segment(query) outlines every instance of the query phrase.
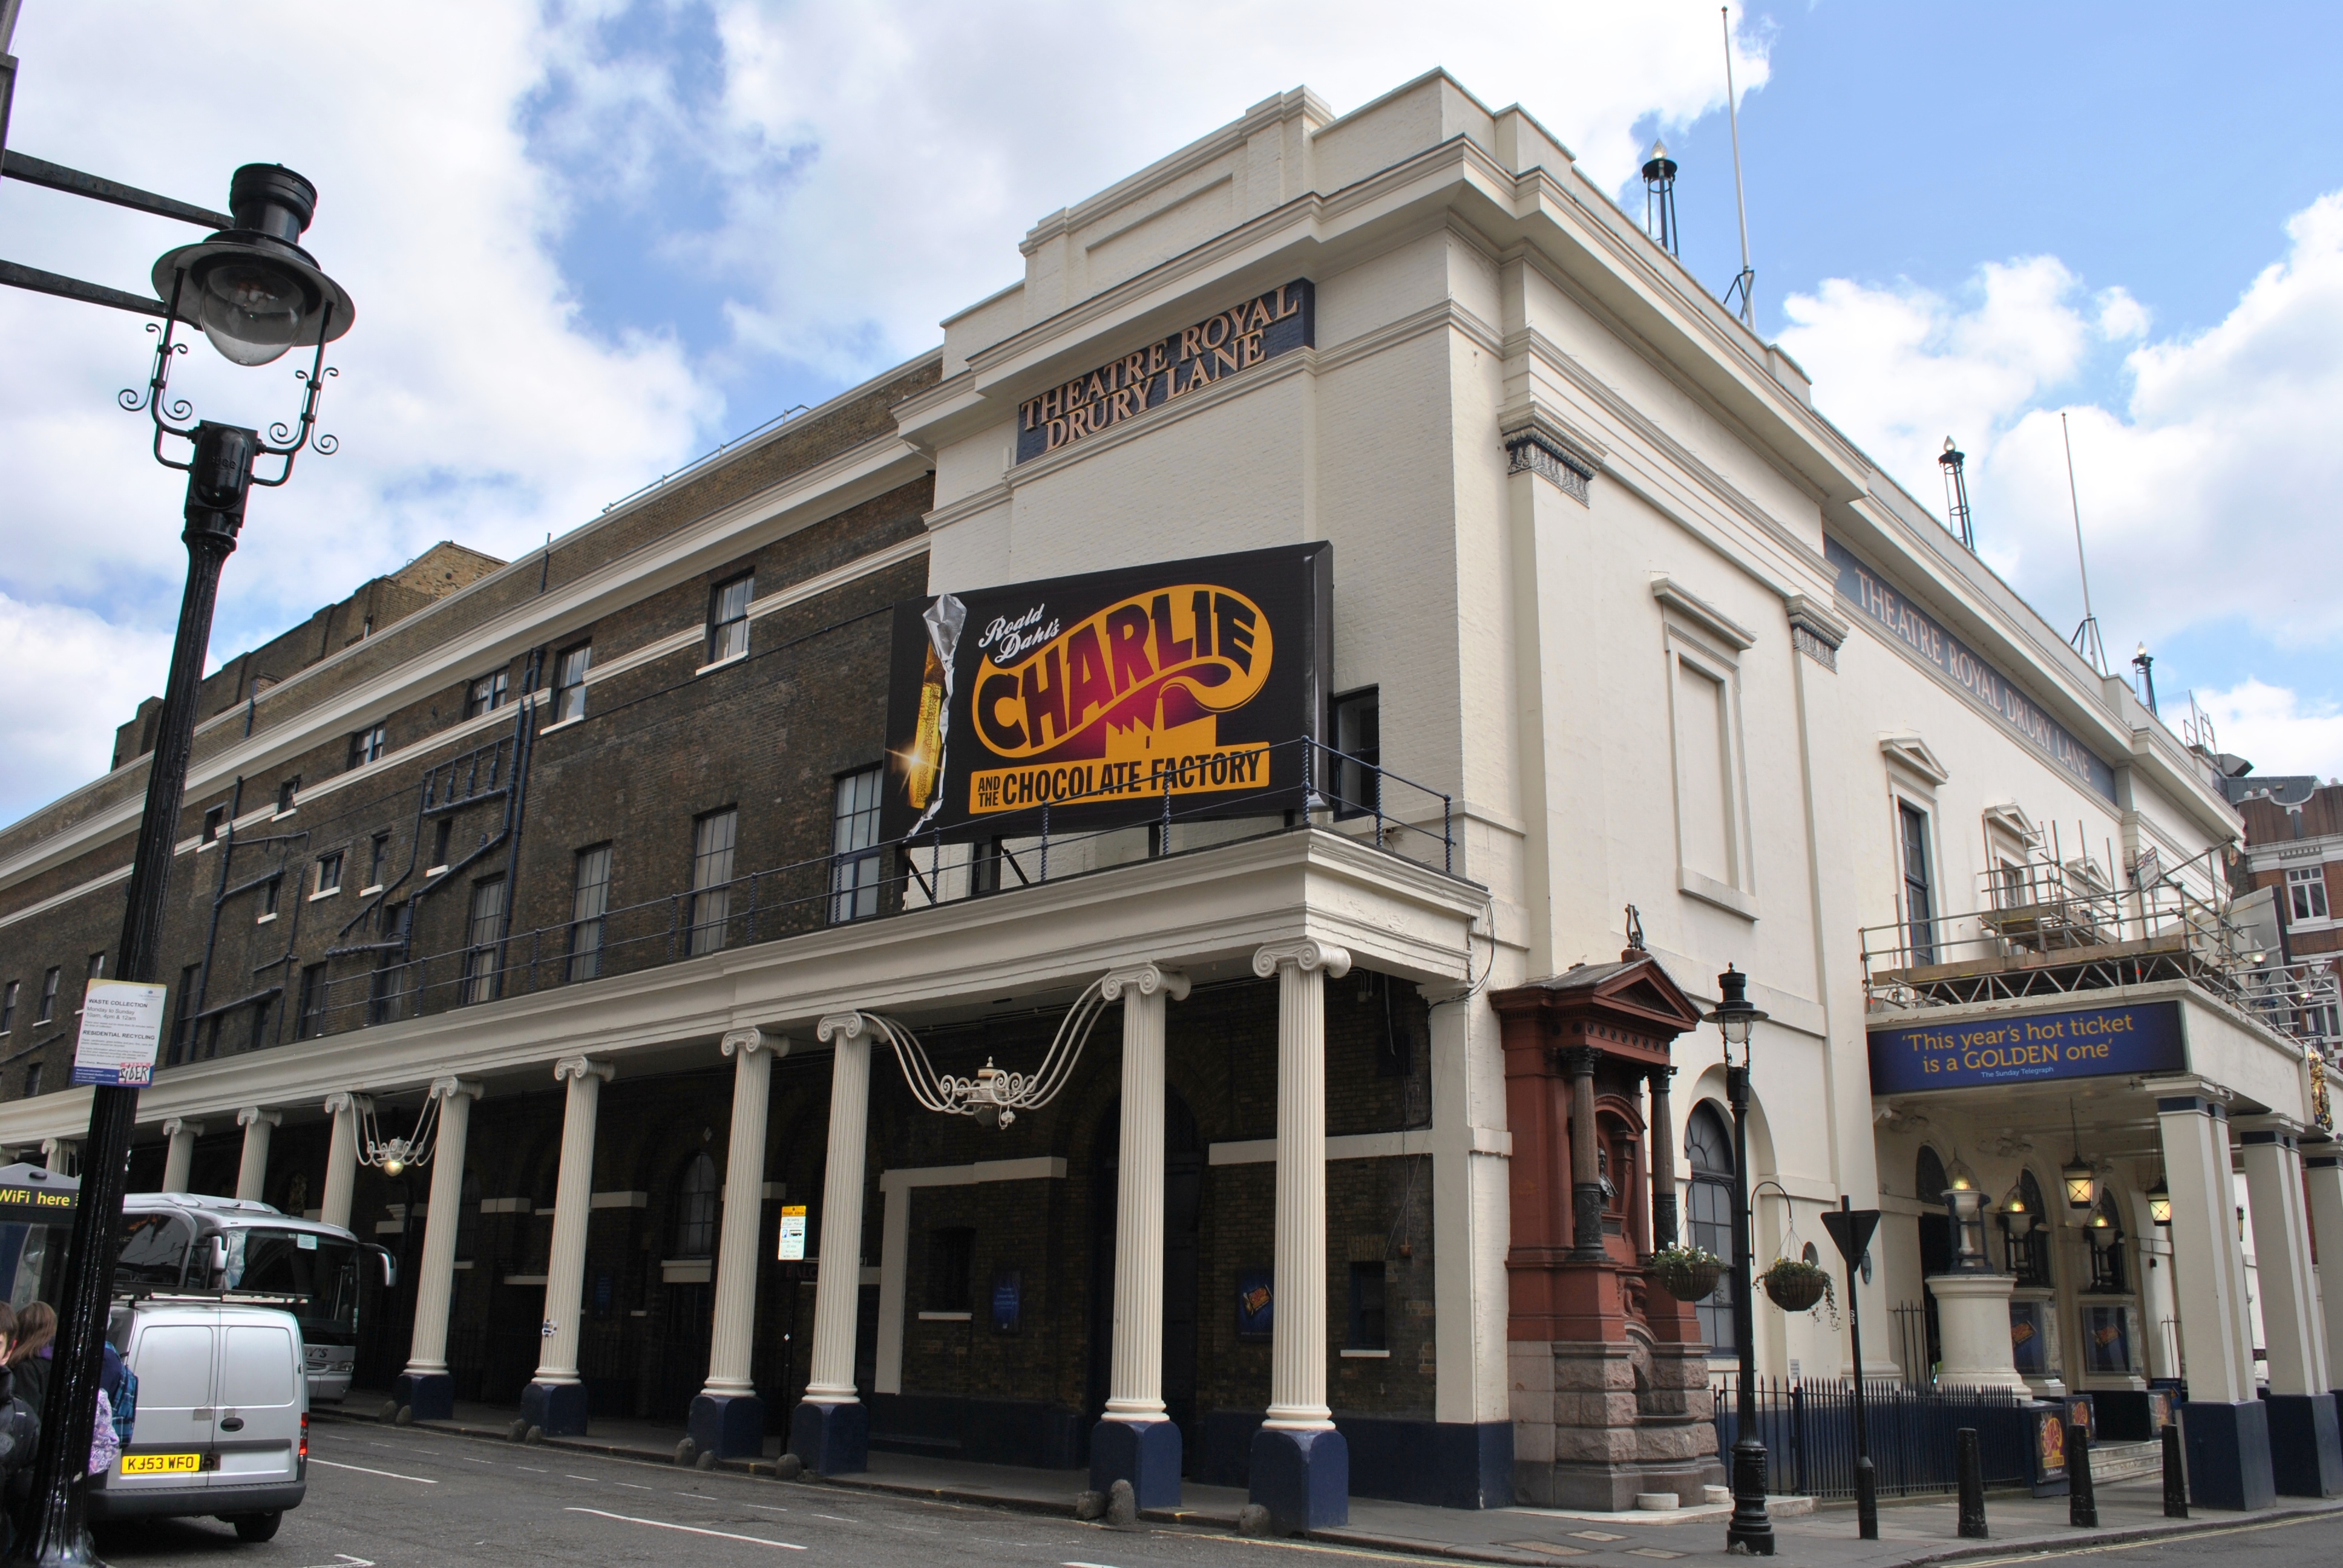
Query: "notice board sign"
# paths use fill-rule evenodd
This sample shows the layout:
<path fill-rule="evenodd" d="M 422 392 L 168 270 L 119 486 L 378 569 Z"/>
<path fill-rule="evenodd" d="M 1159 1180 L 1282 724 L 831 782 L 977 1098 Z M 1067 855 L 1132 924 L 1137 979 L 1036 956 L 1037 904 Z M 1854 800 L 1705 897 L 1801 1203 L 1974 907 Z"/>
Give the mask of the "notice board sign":
<path fill-rule="evenodd" d="M 1040 809 L 1050 807 L 1051 832 L 1093 830 L 1160 820 L 1168 794 L 1174 817 L 1271 815 L 1302 806 L 1307 759 L 1300 738 L 1322 736 L 1330 650 L 1332 545 L 1319 542 L 1030 582 L 908 601 L 895 609 L 881 837 L 892 840 L 931 833 L 951 841 L 1040 835 Z"/>
<path fill-rule="evenodd" d="M 1874 1094 L 1995 1086 L 2018 1082 L 2180 1070 L 2187 1069 L 2185 1037 L 2177 1001 L 2084 1008 L 2024 1016 L 1999 1015 L 1935 1025 L 1913 1025 L 1873 1030 L 1868 1035 L 1871 1082 Z"/>
<path fill-rule="evenodd" d="M 800 1261 L 804 1260 L 807 1231 L 807 1205 L 789 1205 L 782 1208 L 779 1223 L 777 1260 L 782 1261 Z"/>
<path fill-rule="evenodd" d="M 150 1081 L 164 1027 L 167 988 L 163 985 L 95 979 L 87 985 L 70 1082 L 112 1087 L 144 1087 Z"/>

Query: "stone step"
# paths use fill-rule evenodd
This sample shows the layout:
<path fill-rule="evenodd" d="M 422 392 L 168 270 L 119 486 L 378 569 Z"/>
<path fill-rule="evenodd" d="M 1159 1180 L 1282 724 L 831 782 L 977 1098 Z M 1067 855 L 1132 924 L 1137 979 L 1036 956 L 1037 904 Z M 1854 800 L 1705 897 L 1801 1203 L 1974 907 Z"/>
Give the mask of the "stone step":
<path fill-rule="evenodd" d="M 2158 1442 L 2095 1443 L 2091 1450 L 2090 1463 L 2094 1484 L 2160 1475 L 2162 1468 L 2162 1444 Z"/>

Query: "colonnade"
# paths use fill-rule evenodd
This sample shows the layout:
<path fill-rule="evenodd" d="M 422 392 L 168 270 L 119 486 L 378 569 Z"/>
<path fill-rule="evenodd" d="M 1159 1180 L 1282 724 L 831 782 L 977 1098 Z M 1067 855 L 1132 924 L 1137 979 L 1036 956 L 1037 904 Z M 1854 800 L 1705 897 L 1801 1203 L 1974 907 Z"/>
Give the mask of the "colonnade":
<path fill-rule="evenodd" d="M 1277 980 L 1277 1118 L 1270 1406 L 1252 1452 L 1252 1494 L 1283 1528 L 1312 1529 L 1347 1519 L 1348 1452 L 1328 1405 L 1324 980 L 1348 973 L 1349 953 L 1313 938 L 1263 945 L 1251 959 L 1256 976 Z M 1182 1441 L 1161 1396 L 1166 1007 L 1190 994 L 1185 975 L 1151 961 L 1113 970 L 1101 982 L 1103 999 L 1123 1007 L 1114 1302 L 1109 1399 L 1092 1437 L 1093 1485 L 1131 1481 L 1141 1508 L 1178 1504 Z M 870 1422 L 854 1382 L 874 1028 L 858 1010 L 822 1017 L 816 1034 L 834 1053 L 809 1380 L 792 1420 L 790 1449 L 819 1474 L 865 1469 Z M 689 1416 L 689 1432 L 702 1450 L 729 1458 L 760 1452 L 766 1415 L 751 1378 L 762 1183 L 771 1063 L 790 1043 L 753 1028 L 726 1033 L 719 1047 L 735 1069 L 708 1379 Z M 600 1089 L 615 1076 L 613 1064 L 578 1054 L 554 1064 L 565 1102 L 538 1368 L 522 1396 L 522 1418 L 551 1436 L 584 1432 L 588 1402 L 578 1367 L 580 1316 Z M 418 1419 L 447 1419 L 455 1404 L 447 1347 L 470 1113 L 483 1085 L 450 1075 L 427 1086 L 437 1117 L 409 1356 L 395 1395 Z M 348 1225 L 365 1096 L 337 1092 L 323 1104 L 334 1121 L 319 1219 Z M 278 1111 L 254 1106 L 236 1113 L 244 1139 L 236 1196 L 259 1198 Z M 200 1121 L 168 1121 L 164 1191 L 186 1191 Z"/>

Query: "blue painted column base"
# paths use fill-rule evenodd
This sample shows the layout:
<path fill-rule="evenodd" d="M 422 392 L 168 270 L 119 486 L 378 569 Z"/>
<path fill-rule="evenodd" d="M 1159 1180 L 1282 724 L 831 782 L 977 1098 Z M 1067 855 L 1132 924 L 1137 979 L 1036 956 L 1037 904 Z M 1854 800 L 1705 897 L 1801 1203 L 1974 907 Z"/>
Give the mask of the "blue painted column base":
<path fill-rule="evenodd" d="M 428 1373 L 402 1372 L 394 1382 L 393 1392 L 396 1404 L 411 1409 L 412 1418 L 418 1421 L 444 1421 L 452 1419 L 454 1402 L 452 1375 L 445 1372 Z"/>
<path fill-rule="evenodd" d="M 528 1425 L 541 1429 L 546 1436 L 582 1436 L 588 1432 L 588 1391 L 582 1383 L 554 1383 L 532 1382 L 521 1392 L 520 1414 Z"/>
<path fill-rule="evenodd" d="M 1249 1501 L 1268 1510 L 1273 1530 L 1289 1535 L 1348 1523 L 1349 1471 L 1347 1442 L 1337 1430 L 1296 1431 L 1263 1428 L 1255 1432 L 1251 1452 Z"/>
<path fill-rule="evenodd" d="M 755 1395 L 711 1395 L 703 1392 L 694 1398 L 688 1415 L 687 1433 L 699 1453 L 713 1452 L 719 1459 L 753 1458 L 762 1455 L 766 1416 L 764 1401 Z"/>
<path fill-rule="evenodd" d="M 1179 1426 L 1166 1419 L 1141 1423 L 1103 1419 L 1094 1425 L 1091 1438 L 1091 1488 L 1106 1493 L 1116 1480 L 1130 1481 L 1140 1509 L 1176 1509 L 1182 1501 L 1182 1440 Z"/>
<path fill-rule="evenodd" d="M 2271 1395 L 2266 1402 L 2274 1486 L 2279 1495 L 2328 1498 L 2343 1495 L 2343 1428 L 2338 1428 L 2337 1400 L 2332 1393 L 2314 1395 Z"/>
<path fill-rule="evenodd" d="M 2189 1401 L 2179 1406 L 2186 1451 L 2190 1502 L 2195 1506 L 2230 1511 L 2259 1510 L 2273 1506 L 2276 1500 L 2268 1408 L 2262 1401 L 2231 1403 Z"/>
<path fill-rule="evenodd" d="M 861 1473 L 868 1469 L 869 1412 L 861 1402 L 830 1404 L 801 1401 L 791 1414 L 789 1449 L 809 1470 L 819 1476 Z"/>

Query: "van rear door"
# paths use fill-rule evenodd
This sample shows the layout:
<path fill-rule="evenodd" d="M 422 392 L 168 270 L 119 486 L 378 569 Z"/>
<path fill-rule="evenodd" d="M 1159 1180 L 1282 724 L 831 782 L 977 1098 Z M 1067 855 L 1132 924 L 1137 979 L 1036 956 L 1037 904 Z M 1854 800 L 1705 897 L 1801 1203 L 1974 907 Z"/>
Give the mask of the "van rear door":
<path fill-rule="evenodd" d="M 269 1314 L 279 1321 L 238 1321 L 239 1314 L 224 1314 L 220 1341 L 216 1443 L 218 1455 L 216 1486 L 224 1487 L 287 1483 L 300 1479 L 297 1452 L 304 1401 L 302 1351 L 289 1316 Z"/>
<path fill-rule="evenodd" d="M 173 1309 L 167 1321 L 156 1322 L 140 1313 L 135 1320 L 128 1360 L 140 1382 L 133 1442 L 106 1484 L 109 1491 L 124 1493 L 208 1487 L 216 1460 L 214 1385 L 218 1352 L 216 1314 L 198 1309 Z"/>

